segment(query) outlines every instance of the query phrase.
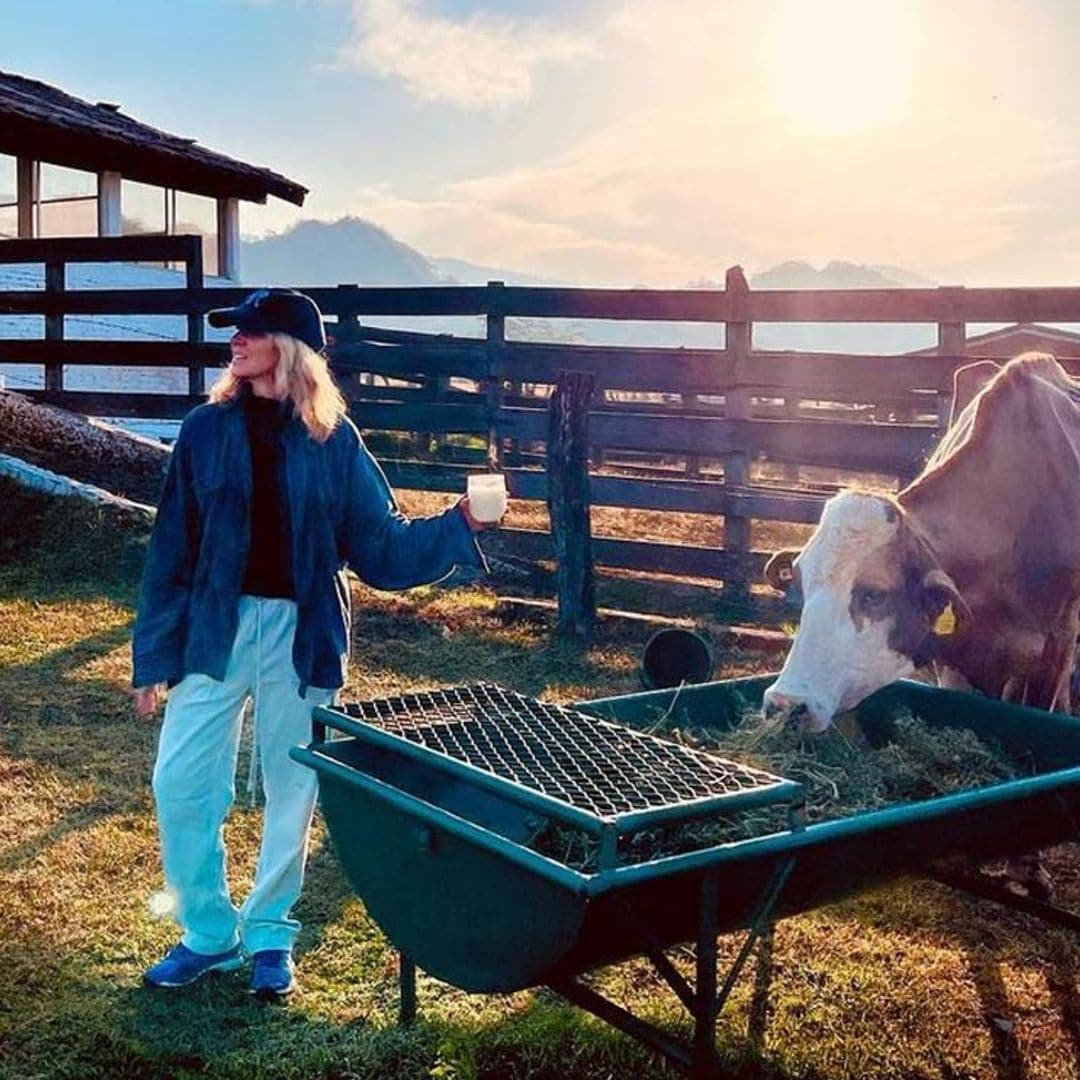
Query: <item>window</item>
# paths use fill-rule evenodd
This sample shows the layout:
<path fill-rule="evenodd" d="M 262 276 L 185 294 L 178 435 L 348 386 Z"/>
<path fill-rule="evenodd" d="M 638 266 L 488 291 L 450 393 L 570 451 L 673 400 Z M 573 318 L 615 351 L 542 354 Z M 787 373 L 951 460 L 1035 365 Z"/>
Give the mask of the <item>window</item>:
<path fill-rule="evenodd" d="M 43 162 L 38 165 L 38 196 L 35 211 L 35 235 L 41 237 L 82 236 L 95 236 L 98 230 L 97 199 L 97 179 L 96 174 Z"/>
<path fill-rule="evenodd" d="M 123 235 L 154 234 L 162 235 L 167 234 L 169 221 L 168 208 L 169 199 L 166 189 L 127 179 L 121 179 L 121 230 Z"/>
<path fill-rule="evenodd" d="M 16 160 L 13 156 L 0 154 L 0 240 L 17 237 L 18 228 Z"/>
<path fill-rule="evenodd" d="M 121 205 L 122 231 L 124 235 L 200 235 L 202 239 L 204 270 L 206 274 L 217 275 L 218 269 L 216 201 L 212 198 L 124 179 L 121 182 Z"/>
<path fill-rule="evenodd" d="M 202 244 L 204 273 L 211 275 L 218 275 L 217 220 L 217 209 L 216 200 L 208 197 L 177 191 L 175 195 L 175 211 L 173 232 L 177 234 L 194 234 L 202 236 Z"/>

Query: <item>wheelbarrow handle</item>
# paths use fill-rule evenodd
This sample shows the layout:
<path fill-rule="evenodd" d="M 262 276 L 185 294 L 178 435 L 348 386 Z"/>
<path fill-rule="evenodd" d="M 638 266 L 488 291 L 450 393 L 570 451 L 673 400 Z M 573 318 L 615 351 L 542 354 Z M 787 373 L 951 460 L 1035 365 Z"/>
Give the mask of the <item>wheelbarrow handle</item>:
<path fill-rule="evenodd" d="M 360 724 L 343 712 L 333 707 L 325 705 L 317 705 L 312 709 L 311 720 L 312 742 L 327 742 L 327 730 L 331 729 L 350 735 L 363 735 L 368 728 L 364 725 Z"/>

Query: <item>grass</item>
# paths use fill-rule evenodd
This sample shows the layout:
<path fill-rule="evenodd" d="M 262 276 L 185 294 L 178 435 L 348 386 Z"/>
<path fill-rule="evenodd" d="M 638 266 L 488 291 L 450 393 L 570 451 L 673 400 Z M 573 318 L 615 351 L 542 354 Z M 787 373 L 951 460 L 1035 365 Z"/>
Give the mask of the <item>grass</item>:
<path fill-rule="evenodd" d="M 298 946 L 301 989 L 291 1004 L 279 1009 L 251 1003 L 240 974 L 173 994 L 152 994 L 138 987 L 139 975 L 176 937 L 173 925 L 151 917 L 147 902 L 161 884 L 149 783 L 157 726 L 134 718 L 127 695 L 129 635 L 145 537 L 137 526 L 65 501 L 40 498 L 0 480 L 0 973 L 0 1077 L 442 1078 L 659 1078 L 673 1075 L 636 1044 L 542 991 L 474 997 L 422 976 L 420 1024 L 407 1031 L 396 1027 L 395 955 L 347 887 L 317 825 L 307 886 L 297 914 L 305 924 Z M 1061 1079 L 1080 1076 L 1080 996 L 1076 993 L 1080 951 L 1069 935 L 921 881 L 912 880 L 780 923 L 766 955 L 745 974 L 720 1025 L 719 1052 L 731 1075 L 826 1080 L 905 1077 Z M 559 702 L 634 690 L 642 636 L 613 632 L 584 653 L 549 641 L 538 627 L 501 625 L 487 591 L 423 589 L 390 597 L 357 587 L 351 697 L 488 678 Z M 646 963 L 634 961 L 593 974 L 594 985 L 654 1022 L 685 1036 L 685 1016 Z M 258 837 L 258 814 L 240 804 L 227 825 L 231 875 L 239 893 L 251 881 Z M 1080 868 L 1064 848 L 1051 855 L 1063 899 L 1080 905 Z M 751 656 L 723 656 L 721 676 L 766 666 Z M 690 951 L 677 948 L 671 958 L 686 974 L 694 972 Z M 725 936 L 721 953 L 730 960 L 739 941 Z"/>

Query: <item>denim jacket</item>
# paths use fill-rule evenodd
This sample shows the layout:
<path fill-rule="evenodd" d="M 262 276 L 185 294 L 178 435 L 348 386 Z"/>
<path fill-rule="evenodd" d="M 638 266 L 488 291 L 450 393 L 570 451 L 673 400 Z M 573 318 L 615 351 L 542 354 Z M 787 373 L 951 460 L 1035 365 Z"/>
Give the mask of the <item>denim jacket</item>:
<path fill-rule="evenodd" d="M 285 481 L 293 546 L 293 574 L 298 612 L 292 656 L 301 695 L 308 685 L 335 690 L 343 685 L 349 648 L 350 595 L 345 573 L 346 565 L 370 586 L 394 591 L 440 580 L 458 566 L 486 570 L 484 559 L 462 512 L 455 506 L 433 517 L 410 519 L 400 514 L 381 468 L 367 450 L 354 424 L 346 417 L 323 444 L 312 439 L 299 419 L 289 418 L 282 435 Z M 147 553 L 133 638 L 133 685 L 174 684 L 193 671 L 222 680 L 238 626 L 238 602 L 250 544 L 251 457 L 240 395 L 225 403 L 200 405 L 185 418 L 175 443 Z"/>

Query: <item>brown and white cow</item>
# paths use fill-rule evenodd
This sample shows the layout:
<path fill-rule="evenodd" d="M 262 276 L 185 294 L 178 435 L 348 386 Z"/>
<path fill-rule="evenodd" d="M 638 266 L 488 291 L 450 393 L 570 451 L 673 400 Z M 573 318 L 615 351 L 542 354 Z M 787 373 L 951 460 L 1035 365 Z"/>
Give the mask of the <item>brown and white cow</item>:
<path fill-rule="evenodd" d="M 835 716 L 893 680 L 931 664 L 940 682 L 1051 710 L 1068 711 L 1075 645 L 1080 627 L 1080 388 L 1049 355 L 1033 353 L 1017 357 L 994 374 L 983 365 L 957 373 L 958 403 L 974 378 L 987 383 L 959 413 L 920 477 L 896 496 L 846 491 L 828 501 L 816 531 L 801 552 L 779 552 L 769 563 L 765 575 L 775 586 L 792 579 L 802 590 L 803 608 L 799 631 L 781 672 L 765 696 L 766 712 L 782 714 L 808 730 L 823 731 Z"/>

